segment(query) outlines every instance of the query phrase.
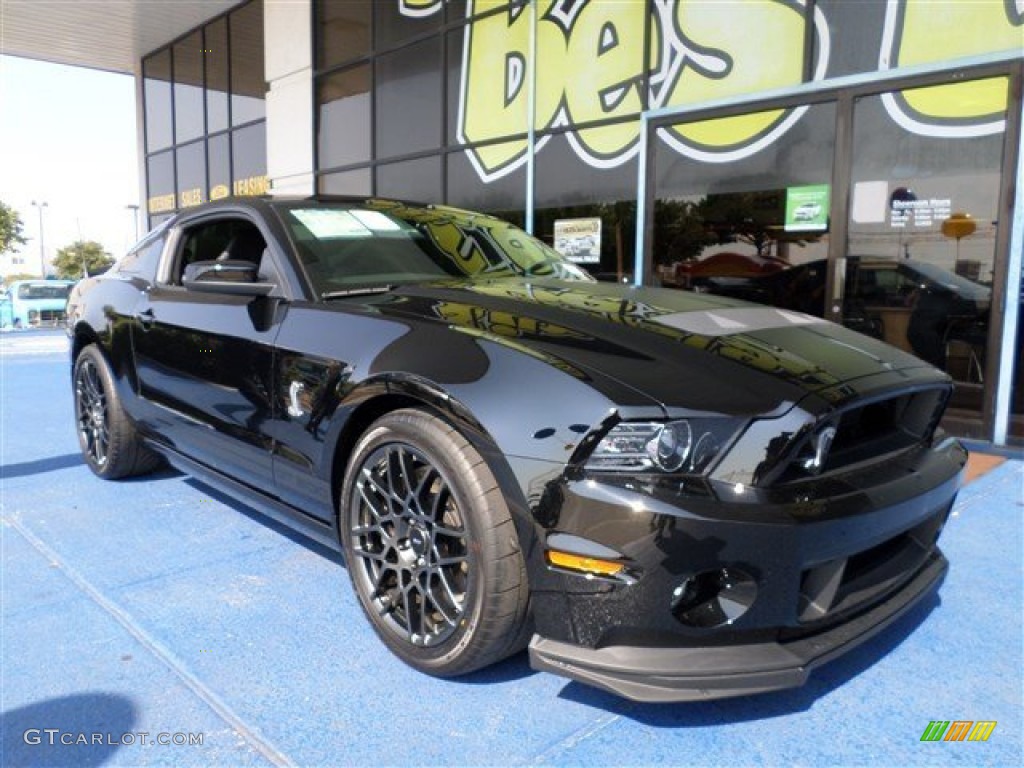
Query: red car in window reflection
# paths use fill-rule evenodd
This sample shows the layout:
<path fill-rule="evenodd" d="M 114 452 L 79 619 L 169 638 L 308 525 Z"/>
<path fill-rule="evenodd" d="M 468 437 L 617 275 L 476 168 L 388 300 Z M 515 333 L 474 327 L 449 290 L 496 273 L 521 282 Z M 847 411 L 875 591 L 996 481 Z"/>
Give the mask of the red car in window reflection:
<path fill-rule="evenodd" d="M 788 268 L 789 264 L 781 259 L 723 251 L 700 260 L 680 263 L 675 269 L 675 279 L 678 286 L 685 288 L 694 288 L 702 285 L 711 277 L 754 277 L 776 273 Z"/>

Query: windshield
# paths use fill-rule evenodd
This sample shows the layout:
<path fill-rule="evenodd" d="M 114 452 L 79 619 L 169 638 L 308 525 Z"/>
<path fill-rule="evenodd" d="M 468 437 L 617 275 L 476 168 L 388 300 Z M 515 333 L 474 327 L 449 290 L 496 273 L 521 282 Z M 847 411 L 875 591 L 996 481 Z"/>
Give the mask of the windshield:
<path fill-rule="evenodd" d="M 57 283 L 40 282 L 36 283 L 23 283 L 18 286 L 17 293 L 18 299 L 25 300 L 56 299 L 67 299 L 71 289 L 71 285 L 66 283 Z"/>
<path fill-rule="evenodd" d="M 914 270 L 927 279 L 945 287 L 965 298 L 977 301 L 987 301 L 990 297 L 990 290 L 984 286 L 969 280 L 959 275 L 927 262 L 914 261 L 906 263 Z"/>
<path fill-rule="evenodd" d="M 318 295 L 326 295 L 359 286 L 396 285 L 450 277 L 469 278 L 519 275 L 546 276 L 569 280 L 592 280 L 587 274 L 540 241 L 508 223 L 490 216 L 444 207 L 420 207 L 382 200 L 372 200 L 357 204 L 339 203 L 310 203 L 280 204 L 276 206 Z"/>

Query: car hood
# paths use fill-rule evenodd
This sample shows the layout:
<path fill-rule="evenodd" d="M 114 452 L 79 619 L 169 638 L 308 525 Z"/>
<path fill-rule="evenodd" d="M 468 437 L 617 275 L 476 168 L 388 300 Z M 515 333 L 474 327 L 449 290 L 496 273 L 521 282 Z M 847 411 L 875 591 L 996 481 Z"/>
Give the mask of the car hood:
<path fill-rule="evenodd" d="M 483 281 L 457 281 L 399 287 L 375 310 L 444 323 L 451 329 L 489 338 L 544 358 L 564 369 L 579 369 L 615 381 L 641 393 L 668 408 L 741 415 L 765 414 L 801 400 L 810 393 L 837 392 L 856 379 L 929 366 L 905 352 L 827 321 L 799 313 L 703 294 L 656 288 L 639 288 L 613 284 L 548 280 L 498 279 Z"/>

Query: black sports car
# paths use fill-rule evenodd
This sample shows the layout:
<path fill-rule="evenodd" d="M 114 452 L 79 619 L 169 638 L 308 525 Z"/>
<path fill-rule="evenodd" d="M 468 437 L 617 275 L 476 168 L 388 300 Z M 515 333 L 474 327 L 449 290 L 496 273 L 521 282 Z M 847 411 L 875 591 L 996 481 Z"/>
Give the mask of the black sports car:
<path fill-rule="evenodd" d="M 96 475 L 112 479 L 145 472 L 162 459 L 343 551 L 352 584 L 370 623 L 395 654 L 420 671 L 443 676 L 467 673 L 529 646 L 532 665 L 640 700 L 670 701 L 728 696 L 801 685 L 811 669 L 869 638 L 935 590 L 948 566 L 936 543 L 959 486 L 966 455 L 958 443 L 935 433 L 952 385 L 947 377 L 916 358 L 818 318 L 715 296 L 598 283 L 529 235 L 488 215 L 391 201 L 322 199 L 227 200 L 185 211 L 156 229 L 105 275 L 79 282 L 68 303 L 77 427 L 83 455 Z"/>

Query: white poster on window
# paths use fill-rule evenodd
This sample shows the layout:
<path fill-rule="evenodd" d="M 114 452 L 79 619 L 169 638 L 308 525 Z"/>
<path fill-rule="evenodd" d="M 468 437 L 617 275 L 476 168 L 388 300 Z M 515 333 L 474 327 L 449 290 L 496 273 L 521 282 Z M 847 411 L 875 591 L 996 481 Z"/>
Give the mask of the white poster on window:
<path fill-rule="evenodd" d="M 575 263 L 596 263 L 600 261 L 601 243 L 601 220 L 598 216 L 593 218 L 567 219 L 562 219 L 554 221 L 554 248 L 560 254 Z"/>

